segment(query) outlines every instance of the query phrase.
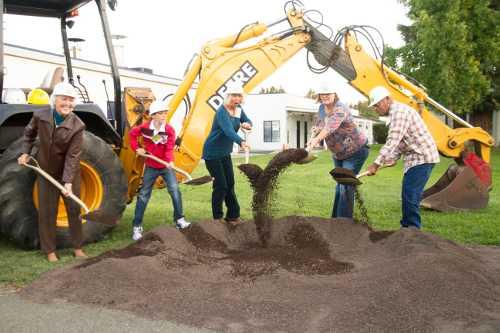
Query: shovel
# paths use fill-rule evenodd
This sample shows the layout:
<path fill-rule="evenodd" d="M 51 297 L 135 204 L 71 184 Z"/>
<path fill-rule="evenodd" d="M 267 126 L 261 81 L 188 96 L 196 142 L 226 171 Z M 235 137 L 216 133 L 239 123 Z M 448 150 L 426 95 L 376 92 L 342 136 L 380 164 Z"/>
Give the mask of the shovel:
<path fill-rule="evenodd" d="M 84 202 L 73 193 L 69 193 L 68 197 L 78 204 L 84 211 L 84 214 L 80 216 L 83 219 L 90 220 L 90 221 L 106 225 L 111 225 L 113 226 L 117 224 L 116 216 L 111 216 L 101 211 L 97 210 L 91 211 Z M 27 163 L 23 165 L 37 172 L 46 179 L 63 193 L 67 191 L 64 186 L 42 169 L 36 159 L 30 156 L 30 160 L 34 162 L 35 166 Z"/>
<path fill-rule="evenodd" d="M 301 160 L 297 162 L 294 163 L 298 164 L 307 164 L 317 159 L 317 156 L 312 154 L 311 153 L 311 152 L 313 148 L 309 146 L 304 149 L 307 153 L 307 156 Z"/>
<path fill-rule="evenodd" d="M 190 174 L 181 169 L 174 166 L 172 166 L 172 169 L 186 177 L 188 179 L 185 181 L 181 183 L 183 184 L 197 186 L 197 185 L 201 185 L 212 182 L 213 178 L 212 177 L 207 175 L 197 178 L 192 178 Z M 169 167 L 168 163 L 157 157 L 153 155 L 149 154 L 142 154 L 138 153 L 138 155 L 147 158 L 151 159 L 157 162 L 166 166 L 167 167 Z"/>
<path fill-rule="evenodd" d="M 368 175 L 369 175 L 369 171 L 365 171 L 357 175 L 352 171 L 352 170 L 340 167 L 336 167 L 330 171 L 330 175 L 340 184 L 345 185 L 351 185 L 355 186 L 363 184 L 359 179 Z M 380 166 L 378 170 L 388 167 L 388 165 Z"/>

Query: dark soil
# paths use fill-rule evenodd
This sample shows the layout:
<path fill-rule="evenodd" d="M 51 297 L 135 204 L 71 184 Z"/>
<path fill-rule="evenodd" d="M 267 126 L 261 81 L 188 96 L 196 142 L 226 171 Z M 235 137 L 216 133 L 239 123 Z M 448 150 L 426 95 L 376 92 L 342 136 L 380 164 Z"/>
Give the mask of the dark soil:
<path fill-rule="evenodd" d="M 230 332 L 500 332 L 500 250 L 495 247 L 466 248 L 428 233 L 407 229 L 390 232 L 373 231 L 368 226 L 344 220 L 294 217 L 273 220 L 273 230 L 265 248 L 260 242 L 254 223 L 245 223 L 234 228 L 210 221 L 201 222 L 182 232 L 172 227 L 159 227 L 150 232 L 140 241 L 120 250 L 114 250 L 83 262 L 51 271 L 21 291 L 21 296 L 40 302 L 60 299 L 76 303 L 129 311 L 148 318 L 168 320 L 191 326 Z"/>
<path fill-rule="evenodd" d="M 358 220 L 359 220 L 359 222 L 367 224 L 371 224 L 371 222 L 369 218 L 368 211 L 365 204 L 364 199 L 358 186 L 354 186 L 355 196 L 355 202 L 358 208 L 358 211 L 361 216 Z"/>
<path fill-rule="evenodd" d="M 210 176 L 206 175 L 201 177 L 192 179 L 188 181 L 183 182 L 183 184 L 192 185 L 196 186 L 203 185 L 209 183 L 213 181 L 213 178 Z"/>
<path fill-rule="evenodd" d="M 278 177 L 290 164 L 299 162 L 308 156 L 308 152 L 304 149 L 287 149 L 275 155 L 263 171 L 258 165 L 250 164 L 244 164 L 237 166 L 248 178 L 254 192 L 252 203 L 253 215 L 260 241 L 263 246 L 267 246 L 269 240 L 271 235 L 272 217 L 271 205 L 274 191 L 278 185 Z"/>

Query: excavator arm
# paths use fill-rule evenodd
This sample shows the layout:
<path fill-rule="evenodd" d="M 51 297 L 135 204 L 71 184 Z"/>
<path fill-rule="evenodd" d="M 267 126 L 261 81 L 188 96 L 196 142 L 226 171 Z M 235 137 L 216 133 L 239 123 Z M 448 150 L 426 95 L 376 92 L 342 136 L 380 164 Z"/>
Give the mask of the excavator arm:
<path fill-rule="evenodd" d="M 172 117 L 176 110 L 191 88 L 198 76 L 196 95 L 191 108 L 184 120 L 182 128 L 178 136 L 176 149 L 174 156 L 176 165 L 190 174 L 198 164 L 202 153 L 203 144 L 211 129 L 215 111 L 222 104 L 227 84 L 233 82 L 237 82 L 241 84 L 246 92 L 249 92 L 273 73 L 278 68 L 305 46 L 311 40 L 300 11 L 290 11 L 287 18 L 291 28 L 286 32 L 268 37 L 248 46 L 234 47 L 248 40 L 262 35 L 269 28 L 265 24 L 257 23 L 241 30 L 238 34 L 210 42 L 203 46 L 200 53 L 196 58 L 185 76 L 184 80 L 170 101 L 170 112 L 167 117 L 168 121 Z"/>
<path fill-rule="evenodd" d="M 410 82 L 402 75 L 387 66 L 381 67 L 381 63 L 366 53 L 353 35 L 347 32 L 344 37 L 346 51 L 349 55 L 357 74 L 355 78 L 349 82 L 352 86 L 366 96 L 373 87 L 384 86 L 391 92 L 391 96 L 396 100 L 418 110 L 424 120 L 434 139 L 441 154 L 447 157 L 458 158 L 465 149 L 465 144 L 470 141 L 476 141 L 480 146 L 480 155 L 484 161 L 490 162 L 490 151 L 493 144 L 493 138 L 480 127 L 474 127 L 429 97 L 422 88 Z M 463 127 L 454 129 L 449 127 L 425 106 L 430 105 L 437 111 L 451 118 Z"/>
<path fill-rule="evenodd" d="M 343 47 L 325 36 L 305 19 L 302 11 L 295 8 L 287 12 L 286 19 L 291 27 L 285 31 L 241 47 L 241 43 L 264 34 L 271 25 L 256 23 L 242 29 L 238 34 L 210 42 L 204 45 L 185 76 L 184 80 L 170 101 L 170 110 L 167 119 L 171 118 L 198 78 L 196 93 L 192 106 L 185 118 L 178 139 L 174 155 L 177 166 L 189 173 L 195 169 L 201 157 L 203 144 L 210 131 L 216 109 L 222 104 L 227 84 L 233 82 L 239 82 L 248 93 L 304 47 L 309 50 L 320 64 L 330 67 L 347 79 L 352 86 L 366 96 L 372 88 L 382 85 L 389 89 L 395 99 L 418 110 L 428 127 L 442 155 L 462 161 L 462 156 L 468 142 L 474 142 L 484 164 L 466 165 L 448 172 L 426 194 L 434 200 L 423 204 L 427 207 L 439 210 L 456 210 L 485 207 L 488 201 L 488 191 L 491 185 L 491 177 L 478 177 L 478 170 L 483 170 L 483 174 L 489 172 L 490 149 L 493 144 L 493 138 L 481 128 L 472 126 L 430 98 L 422 88 L 366 53 L 361 45 L 347 29 L 343 37 L 344 43 Z M 443 113 L 464 127 L 451 129 L 427 107 L 432 106 L 433 110 Z M 453 192 L 465 194 L 458 198 Z M 458 177 L 468 173 L 470 177 Z"/>

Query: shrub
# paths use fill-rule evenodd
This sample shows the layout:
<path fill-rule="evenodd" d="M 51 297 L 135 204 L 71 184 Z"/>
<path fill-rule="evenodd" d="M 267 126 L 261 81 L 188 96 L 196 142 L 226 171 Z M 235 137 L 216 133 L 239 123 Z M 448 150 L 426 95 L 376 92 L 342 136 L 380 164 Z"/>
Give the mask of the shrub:
<path fill-rule="evenodd" d="M 374 141 L 379 144 L 384 144 L 386 141 L 388 133 L 388 128 L 385 123 L 377 123 L 373 125 L 373 133 Z"/>

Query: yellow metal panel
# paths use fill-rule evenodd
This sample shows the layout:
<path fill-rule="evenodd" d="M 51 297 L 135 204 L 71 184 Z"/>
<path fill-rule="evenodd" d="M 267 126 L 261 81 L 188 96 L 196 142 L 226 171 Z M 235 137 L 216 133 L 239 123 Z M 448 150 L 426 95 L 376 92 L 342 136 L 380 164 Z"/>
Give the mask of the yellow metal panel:
<path fill-rule="evenodd" d="M 127 116 L 126 123 L 126 127 L 124 133 L 122 148 L 119 156 L 128 180 L 128 202 L 132 201 L 140 185 L 144 168 L 144 158 L 137 156 L 130 146 L 129 134 L 130 128 L 139 125 L 148 118 L 145 113 L 149 108 L 150 103 L 154 100 L 154 96 L 150 88 L 134 88 L 128 87 L 124 89 L 124 108 Z"/>

